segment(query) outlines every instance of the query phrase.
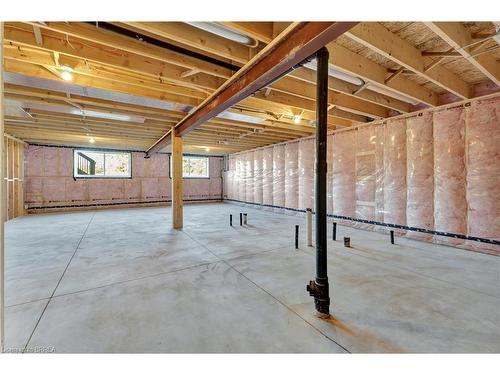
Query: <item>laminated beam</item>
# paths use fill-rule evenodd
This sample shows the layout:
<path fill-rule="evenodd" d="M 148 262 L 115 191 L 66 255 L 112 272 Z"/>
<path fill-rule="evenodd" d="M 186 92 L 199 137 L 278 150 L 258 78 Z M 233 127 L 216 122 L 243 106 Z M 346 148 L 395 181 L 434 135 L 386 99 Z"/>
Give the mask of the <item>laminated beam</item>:
<path fill-rule="evenodd" d="M 175 136 L 182 136 L 259 90 L 281 76 L 325 45 L 332 41 L 357 24 L 356 22 L 299 22 L 293 24 L 276 39 L 268 45 L 223 85 L 195 109 L 195 111 L 183 118 L 175 127 Z M 167 137 L 163 137 L 147 150 L 148 155 L 158 151 L 169 143 Z"/>

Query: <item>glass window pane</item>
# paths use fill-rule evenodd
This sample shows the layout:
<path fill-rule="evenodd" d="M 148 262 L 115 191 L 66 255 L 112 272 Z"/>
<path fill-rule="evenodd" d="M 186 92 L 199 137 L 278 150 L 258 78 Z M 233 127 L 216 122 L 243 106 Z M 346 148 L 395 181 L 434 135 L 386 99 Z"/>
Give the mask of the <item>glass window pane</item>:
<path fill-rule="evenodd" d="M 104 176 L 104 154 L 99 152 L 85 151 L 77 150 L 74 155 L 75 169 L 75 176 Z"/>
<path fill-rule="evenodd" d="M 106 160 L 105 166 L 106 170 L 105 173 L 106 176 L 111 176 L 126 177 L 130 176 L 129 164 L 130 158 L 130 154 L 114 153 L 105 153 L 105 162 Z"/>
<path fill-rule="evenodd" d="M 124 152 L 112 152 L 96 151 L 74 150 L 74 177 L 97 177 L 104 178 L 108 177 L 123 178 L 131 177 L 131 154 Z"/>
<path fill-rule="evenodd" d="M 188 156 L 190 157 L 184 157 L 183 162 L 183 177 L 194 178 L 209 178 L 208 167 L 208 158 L 204 157 L 194 157 Z"/>

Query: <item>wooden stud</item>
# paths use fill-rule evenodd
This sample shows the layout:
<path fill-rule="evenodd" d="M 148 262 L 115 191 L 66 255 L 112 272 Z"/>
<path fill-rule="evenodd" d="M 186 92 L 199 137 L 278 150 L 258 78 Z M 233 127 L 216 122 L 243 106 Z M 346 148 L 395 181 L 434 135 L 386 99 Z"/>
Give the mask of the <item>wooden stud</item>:
<path fill-rule="evenodd" d="M 172 182 L 172 223 L 174 229 L 182 229 L 183 225 L 183 180 L 182 170 L 183 162 L 183 138 L 174 135 L 172 138 L 172 145 L 171 164 L 172 172 L 171 170 Z"/>
<path fill-rule="evenodd" d="M 0 49 L 0 137 L 1 135 L 0 144 L 0 353 L 3 353 L 5 348 L 5 296 L 4 298 L 5 273 L 4 236 L 5 206 L 6 201 L 5 190 L 4 169 L 4 150 L 4 114 L 5 107 L 4 104 L 4 88 L 3 74 L 4 68 L 3 47 L 4 41 L 3 37 L 4 27 L 4 23 L 0 21 L 0 46 L 3 46 Z"/>

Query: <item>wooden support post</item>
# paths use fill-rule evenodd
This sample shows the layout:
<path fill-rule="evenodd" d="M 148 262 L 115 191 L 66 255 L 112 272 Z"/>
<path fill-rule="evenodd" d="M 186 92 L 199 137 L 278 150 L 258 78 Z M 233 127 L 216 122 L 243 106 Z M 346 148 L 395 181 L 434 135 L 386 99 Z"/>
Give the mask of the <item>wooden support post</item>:
<path fill-rule="evenodd" d="M 0 22 L 0 137 L 1 135 L 0 144 L 0 222 L 0 352 L 4 352 L 5 348 L 5 327 L 4 322 L 5 318 L 4 311 L 4 281 L 5 277 L 4 268 L 4 233 L 5 211 L 6 198 L 5 193 L 4 166 L 4 100 L 3 65 L 3 38 L 4 26 L 3 22 Z"/>
<path fill-rule="evenodd" d="M 172 135 L 172 174 L 172 221 L 174 229 L 182 229 L 183 225 L 183 200 L 182 177 L 183 149 L 183 143 L 182 138 L 174 135 Z"/>

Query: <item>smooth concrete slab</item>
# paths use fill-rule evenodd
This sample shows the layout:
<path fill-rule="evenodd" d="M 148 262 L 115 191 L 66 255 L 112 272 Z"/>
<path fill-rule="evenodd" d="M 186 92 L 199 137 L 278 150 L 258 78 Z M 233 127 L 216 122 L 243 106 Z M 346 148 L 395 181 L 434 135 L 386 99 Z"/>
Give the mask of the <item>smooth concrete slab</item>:
<path fill-rule="evenodd" d="M 12 220 L 6 225 L 7 323 L 7 345 L 20 346 L 33 334 L 27 348 L 52 347 L 58 352 L 344 352 L 500 352 L 500 258 L 449 247 L 397 237 L 395 246 L 390 244 L 388 235 L 338 225 L 337 241 L 328 240 L 329 267 L 332 301 L 332 320 L 322 320 L 314 316 L 312 299 L 305 290 L 305 285 L 315 274 L 314 248 L 305 246 L 305 218 L 231 204 L 197 204 L 184 206 L 184 228 L 180 231 L 171 229 L 171 207 L 118 209 L 73 213 L 35 215 Z M 300 249 L 294 249 L 294 227 L 300 225 Z M 248 213 L 248 226 L 239 226 L 239 212 Z M 351 237 L 352 248 L 346 249 L 340 241 L 345 234 Z M 229 214 L 233 214 L 233 227 L 229 226 Z"/>
<path fill-rule="evenodd" d="M 5 337 L 6 347 L 5 352 L 10 353 L 21 353 L 23 352 L 34 329 L 44 309 L 48 302 L 48 299 L 47 299 L 12 306 L 5 309 Z"/>
<path fill-rule="evenodd" d="M 30 346 L 55 346 L 57 352 L 208 352 L 212 353 L 229 352 L 345 352 L 341 348 L 254 284 L 222 262 L 211 264 L 167 274 L 53 298 L 30 342 Z"/>

